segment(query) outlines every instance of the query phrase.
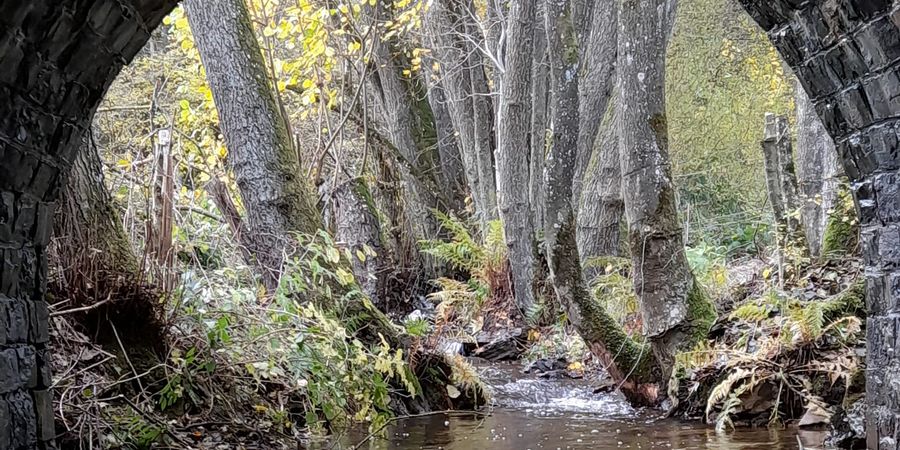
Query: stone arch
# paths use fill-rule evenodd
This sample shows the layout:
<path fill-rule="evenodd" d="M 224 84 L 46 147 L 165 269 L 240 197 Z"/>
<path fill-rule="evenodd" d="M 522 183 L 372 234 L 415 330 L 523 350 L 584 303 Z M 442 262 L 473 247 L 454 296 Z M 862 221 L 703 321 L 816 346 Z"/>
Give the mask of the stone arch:
<path fill-rule="evenodd" d="M 46 256 L 55 197 L 83 133 L 104 93 L 123 65 L 132 59 L 178 0 L 0 0 L 0 449 L 54 448 L 47 341 Z M 868 293 L 868 448 L 894 449 L 900 439 L 900 207 L 900 30 L 900 5 L 888 0 L 739 0 L 769 36 L 803 84 L 835 141 L 850 178 L 860 214 Z"/>
<path fill-rule="evenodd" d="M 834 139 L 846 172 L 850 177 L 861 223 L 861 239 L 867 285 L 867 447 L 871 449 L 900 449 L 900 182 L 900 31 L 900 3 L 888 0 L 740 0 L 745 8 L 763 29 L 802 83 L 827 129 Z"/>
<path fill-rule="evenodd" d="M 55 448 L 48 348 L 48 308 L 44 299 L 47 266 L 45 248 L 49 240 L 54 204 L 61 178 L 66 175 L 79 142 L 105 92 L 123 65 L 127 64 L 149 39 L 151 32 L 175 5 L 175 0 L 0 0 L 0 449 Z"/>

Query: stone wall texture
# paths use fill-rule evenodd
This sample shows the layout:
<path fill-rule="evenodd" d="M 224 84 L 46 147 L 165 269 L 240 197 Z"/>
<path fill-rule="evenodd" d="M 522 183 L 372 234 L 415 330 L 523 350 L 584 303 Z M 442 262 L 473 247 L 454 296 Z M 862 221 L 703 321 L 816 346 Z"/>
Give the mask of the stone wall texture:
<path fill-rule="evenodd" d="M 128 63 L 150 37 L 150 32 L 175 5 L 175 0 L 0 0 L 0 450 L 55 448 L 48 342 L 48 306 L 44 298 L 47 271 L 46 248 L 51 233 L 54 204 L 62 178 L 66 174 L 82 136 L 106 90 L 123 65 Z"/>
<path fill-rule="evenodd" d="M 900 2 L 888 0 L 739 0 L 765 31 L 801 81 L 829 133 L 833 136 L 845 169 L 851 180 L 861 222 L 861 238 L 867 284 L 868 317 L 867 322 L 867 447 L 871 449 L 895 450 L 900 448 L 900 182 L 900 57 Z"/>

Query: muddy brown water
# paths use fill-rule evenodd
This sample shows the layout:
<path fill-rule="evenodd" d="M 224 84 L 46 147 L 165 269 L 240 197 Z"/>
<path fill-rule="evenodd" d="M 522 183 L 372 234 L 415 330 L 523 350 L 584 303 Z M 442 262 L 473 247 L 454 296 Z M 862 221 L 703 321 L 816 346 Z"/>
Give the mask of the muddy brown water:
<path fill-rule="evenodd" d="M 553 380 L 535 379 L 522 373 L 519 365 L 493 365 L 480 368 L 493 393 L 493 406 L 478 414 L 468 413 L 441 414 L 400 419 L 389 425 L 383 437 L 371 438 L 365 430 L 354 430 L 326 442 L 312 443 L 309 448 L 318 450 L 359 448 L 372 450 L 417 449 L 443 450 L 614 449 L 685 449 L 760 450 L 803 449 L 823 449 L 824 432 L 799 430 L 790 427 L 783 429 L 740 429 L 720 434 L 707 425 L 659 418 L 657 412 L 633 409 L 618 393 L 594 394 L 587 382 L 580 380 Z"/>

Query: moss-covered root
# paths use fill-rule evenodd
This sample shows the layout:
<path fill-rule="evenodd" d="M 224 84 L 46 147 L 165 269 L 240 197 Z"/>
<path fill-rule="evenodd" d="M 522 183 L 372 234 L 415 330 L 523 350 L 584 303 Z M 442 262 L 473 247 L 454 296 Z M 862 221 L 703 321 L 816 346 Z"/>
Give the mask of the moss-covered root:
<path fill-rule="evenodd" d="M 591 351 L 602 363 L 611 377 L 619 386 L 621 391 L 632 405 L 639 406 L 655 406 L 660 402 L 661 372 L 656 363 L 649 345 L 637 343 L 627 335 L 620 325 L 615 321 L 597 301 L 591 298 L 578 301 L 582 317 L 579 332 Z"/>
<path fill-rule="evenodd" d="M 556 237 L 555 244 L 550 246 L 550 263 L 554 289 L 562 305 L 568 310 L 576 309 L 580 318 L 576 324 L 579 333 L 592 352 L 604 365 L 610 375 L 630 402 L 636 405 L 649 406 L 658 404 L 661 378 L 649 347 L 635 342 L 628 336 L 619 324 L 592 295 L 582 277 L 582 270 L 575 237 L 575 226 L 573 215 L 569 212 L 569 220 L 563 220 Z"/>
<path fill-rule="evenodd" d="M 838 198 L 834 210 L 829 213 L 824 233 L 821 254 L 825 257 L 833 257 L 849 254 L 856 246 L 858 241 L 859 229 L 852 197 L 846 184 L 842 184 L 839 189 Z"/>

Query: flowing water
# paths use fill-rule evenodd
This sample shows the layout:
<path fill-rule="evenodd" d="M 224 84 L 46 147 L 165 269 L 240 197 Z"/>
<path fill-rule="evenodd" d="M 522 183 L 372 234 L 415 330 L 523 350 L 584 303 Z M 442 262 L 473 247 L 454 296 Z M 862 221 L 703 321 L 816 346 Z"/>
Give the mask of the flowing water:
<path fill-rule="evenodd" d="M 594 394 L 590 386 L 583 380 L 544 380 L 521 374 L 521 367 L 516 365 L 493 365 L 482 368 L 484 379 L 492 389 L 494 406 L 486 413 L 441 414 L 401 419 L 391 424 L 383 438 L 372 438 L 364 431 L 351 432 L 332 442 L 310 446 L 314 449 L 350 449 L 355 448 L 376 450 L 411 449 L 479 450 L 596 449 L 696 449 L 755 450 L 804 449 L 821 449 L 824 433 L 795 430 L 740 429 L 727 433 L 717 433 L 707 425 L 658 418 L 653 411 L 634 410 L 618 393 Z"/>

